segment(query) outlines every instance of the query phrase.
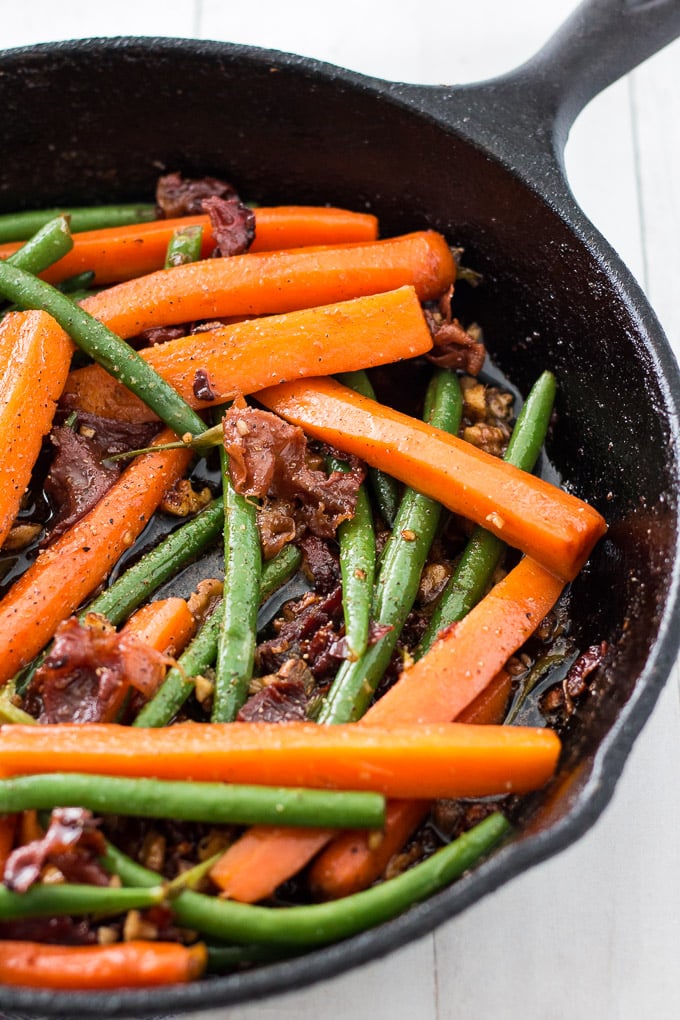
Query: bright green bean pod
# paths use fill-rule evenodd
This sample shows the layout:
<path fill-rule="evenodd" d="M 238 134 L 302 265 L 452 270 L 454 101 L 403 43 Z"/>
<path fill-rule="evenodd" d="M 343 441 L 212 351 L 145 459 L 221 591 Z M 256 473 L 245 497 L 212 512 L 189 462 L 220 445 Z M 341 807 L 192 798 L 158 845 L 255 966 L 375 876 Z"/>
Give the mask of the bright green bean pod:
<path fill-rule="evenodd" d="M 175 667 L 170 669 L 161 686 L 152 699 L 144 706 L 134 722 L 134 726 L 158 727 L 168 725 L 194 690 L 195 678 L 211 668 L 215 662 L 222 623 L 222 603 L 220 602 L 178 661 L 179 668 Z M 286 546 L 274 558 L 263 565 L 261 578 L 260 599 L 261 604 L 298 569 L 301 559 L 300 551 L 295 546 Z"/>
<path fill-rule="evenodd" d="M 255 824 L 373 828 L 380 828 L 384 823 L 384 797 L 375 793 L 299 789 L 213 782 L 172 781 L 74 773 L 50 773 L 16 777 L 0 780 L 0 814 L 30 809 L 44 810 L 59 807 L 82 807 L 99 814 L 117 814 L 147 818 L 170 818 L 185 821 L 246 825 Z"/>
<path fill-rule="evenodd" d="M 256 516 L 257 504 L 236 491 L 229 475 L 227 455 L 222 445 L 220 451 L 223 484 L 225 572 L 222 623 L 217 656 L 212 715 L 213 722 L 229 722 L 234 720 L 247 695 L 249 683 L 252 677 L 257 637 L 257 621 L 262 563 L 260 540 Z"/>
<path fill-rule="evenodd" d="M 74 884 L 35 884 L 26 891 L 19 893 L 11 891 L 4 886 L 0 886 L 0 920 L 12 920 L 21 918 L 69 915 L 83 915 L 92 913 L 114 915 L 133 909 L 145 909 L 162 903 L 165 897 L 162 878 L 154 874 L 152 882 L 143 882 L 139 888 L 121 888 Z"/>
<path fill-rule="evenodd" d="M 69 335 L 77 345 L 152 409 L 164 423 L 180 436 L 185 434 L 200 435 L 205 429 L 204 422 L 166 381 L 129 345 L 60 291 L 43 281 L 10 265 L 6 262 L 0 262 L 0 293 L 24 308 L 38 308 L 47 311 Z"/>
<path fill-rule="evenodd" d="M 87 606 L 86 611 L 100 613 L 116 626 L 123 622 L 132 611 L 149 598 L 158 587 L 174 575 L 184 566 L 195 559 L 217 539 L 222 529 L 224 512 L 221 500 L 215 500 L 184 524 L 171 533 L 120 575 L 118 579 Z"/>
<path fill-rule="evenodd" d="M 62 215 L 56 217 L 45 224 L 15 252 L 6 259 L 8 263 L 23 271 L 36 274 L 42 272 L 69 252 L 73 247 L 73 240 L 67 217 Z"/>
<path fill-rule="evenodd" d="M 300 551 L 295 545 L 287 544 L 271 559 L 263 563 L 260 580 L 260 591 L 259 600 L 261 605 L 290 578 L 300 567 L 302 560 L 302 555 Z"/>
<path fill-rule="evenodd" d="M 459 560 L 455 570 L 439 600 L 418 649 L 418 655 L 424 654 L 443 628 L 462 619 L 485 594 L 506 548 L 502 540 L 479 526 L 476 526 Z M 532 388 L 518 417 L 504 457 L 506 461 L 525 471 L 532 471 L 543 445 L 552 413 L 556 389 L 556 380 L 551 372 L 546 371 L 541 375 Z"/>
<path fill-rule="evenodd" d="M 157 218 L 155 206 L 151 204 L 126 204 L 93 207 L 55 208 L 43 210 L 34 210 L 0 215 L 0 243 L 24 240 L 32 235 L 48 222 L 58 216 L 69 215 L 72 233 L 150 221 Z"/>
<path fill-rule="evenodd" d="M 376 468 L 369 468 L 368 475 L 378 509 L 383 520 L 388 527 L 393 527 L 399 507 L 401 488 L 397 480 L 388 474 Z M 361 395 L 373 400 L 377 399 L 375 392 L 365 371 L 361 370 L 338 374 L 338 380 Z"/>
<path fill-rule="evenodd" d="M 356 720 L 363 715 L 392 656 L 406 619 L 414 603 L 422 571 L 441 517 L 441 507 L 439 503 L 407 487 L 404 493 L 394 528 L 386 544 L 380 561 L 372 614 L 377 623 L 391 628 L 355 662 L 345 662 L 340 668 L 317 718 L 319 723 L 334 724 Z M 455 433 L 459 427 L 462 409 L 462 397 L 456 373 L 443 370 L 435 373 L 428 389 L 424 418 L 438 428 Z"/>
<path fill-rule="evenodd" d="M 363 891 L 335 901 L 307 906 L 272 908 L 243 904 L 189 891 L 181 892 L 170 904 L 177 920 L 182 925 L 225 942 L 308 947 L 327 944 L 353 935 L 398 916 L 410 907 L 451 884 L 510 833 L 511 827 L 502 814 L 494 813 L 430 857 L 399 875 Z M 105 867 L 119 876 L 124 884 L 158 883 L 158 876 L 138 865 L 109 845 L 103 861 Z"/>
<path fill-rule="evenodd" d="M 353 517 L 340 523 L 337 532 L 339 546 L 345 628 L 345 636 L 350 660 L 354 661 L 364 654 L 368 643 L 376 557 L 376 548 L 372 509 L 365 487 L 360 485 Z M 329 465 L 333 471 L 347 472 L 350 468 L 343 461 L 330 457 Z"/>
<path fill-rule="evenodd" d="M 164 268 L 170 268 L 195 262 L 200 260 L 203 230 L 201 225 L 193 224 L 184 227 L 176 228 L 168 244 L 165 261 Z"/>
<path fill-rule="evenodd" d="M 84 294 L 89 293 L 89 289 L 93 283 L 95 278 L 95 273 L 91 270 L 87 270 L 69 277 L 56 284 L 56 288 L 63 293 L 70 295 L 72 300 L 75 300 L 73 294 Z"/>

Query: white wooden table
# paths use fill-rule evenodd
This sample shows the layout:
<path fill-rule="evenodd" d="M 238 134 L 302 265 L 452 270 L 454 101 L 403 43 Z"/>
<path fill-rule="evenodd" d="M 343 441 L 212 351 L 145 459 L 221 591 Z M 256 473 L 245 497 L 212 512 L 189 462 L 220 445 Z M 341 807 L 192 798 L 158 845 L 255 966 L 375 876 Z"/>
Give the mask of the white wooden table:
<path fill-rule="evenodd" d="M 463 1020 L 571 1020 L 575 1018 L 676 1020 L 680 1011 L 680 719 L 677 668 L 635 747 L 613 800 L 596 826 L 572 848 L 519 878 L 429 936 L 386 959 L 308 989 L 266 1001 L 199 1015 L 207 1020 L 281 1020 L 285 1018 Z M 7 47 L 41 41 L 102 35 L 177 35 L 247 43 L 301 53 L 382 77 L 433 84 L 473 81 L 511 69 L 532 54 L 573 8 L 576 0 L 514 0 L 429 0 L 348 0 L 336 5 L 278 0 L 179 0 L 173 5 L 157 0 L 119 0 L 106 4 L 66 0 L 32 0 L 22 5 L 0 0 L 0 45 Z M 641 282 L 680 355 L 680 43 L 676 43 L 590 104 L 573 129 L 567 152 L 569 175 L 577 199 Z"/>

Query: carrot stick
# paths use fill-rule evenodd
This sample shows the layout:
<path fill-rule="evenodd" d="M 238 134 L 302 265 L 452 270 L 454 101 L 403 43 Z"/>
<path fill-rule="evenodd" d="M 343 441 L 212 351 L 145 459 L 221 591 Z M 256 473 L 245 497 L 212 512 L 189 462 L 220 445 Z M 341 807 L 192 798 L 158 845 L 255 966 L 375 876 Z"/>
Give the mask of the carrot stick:
<path fill-rule="evenodd" d="M 511 655 L 520 647 L 558 599 L 562 584 L 526 557 L 461 621 L 445 633 L 417 663 L 403 672 L 395 685 L 368 710 L 359 727 L 411 722 L 445 722 L 456 718 L 479 698 Z M 308 837 L 304 830 L 293 833 L 282 829 L 271 835 L 267 842 L 259 838 L 258 827 L 249 830 L 226 851 L 211 872 L 217 884 L 233 898 L 246 902 L 253 902 L 271 895 L 278 886 L 306 865 L 323 846 L 317 830 Z M 438 667 L 431 670 L 427 664 L 435 659 Z M 327 829 L 326 842 L 333 837 L 332 831 Z M 248 862 L 248 849 L 252 853 L 252 867 Z M 415 808 L 411 817 L 418 824 Z M 428 684 L 423 681 L 424 673 L 430 678 Z M 405 821 L 401 833 L 409 829 Z"/>
<path fill-rule="evenodd" d="M 102 582 L 125 550 L 130 547 L 146 525 L 168 487 L 183 475 L 192 453 L 181 449 L 152 452 L 137 459 L 121 476 L 94 508 L 40 554 L 0 602 L 0 683 L 4 683 L 33 658 L 52 637 L 58 624 L 72 613 Z M 165 429 L 156 439 L 156 443 L 170 442 L 177 437 Z"/>
<path fill-rule="evenodd" d="M 380 833 L 357 830 L 350 830 L 337 835 L 314 862 L 309 872 L 308 883 L 316 899 L 333 899 L 352 894 L 368 887 L 383 874 L 393 855 L 399 851 L 427 816 L 431 805 L 423 801 L 393 800 L 388 802 L 384 827 Z M 502 669 L 486 688 L 457 717 L 458 721 L 478 725 L 498 725 L 503 720 L 512 685 L 511 676 Z M 219 868 L 219 860 L 211 873 L 213 879 Z"/>
<path fill-rule="evenodd" d="M 176 943 L 136 940 L 108 945 L 80 946 L 62 946 L 22 941 L 5 940 L 0 942 L 0 983 L 7 985 L 46 988 L 63 991 L 82 990 L 99 991 L 186 983 L 201 977 L 207 962 L 207 951 L 202 943 L 189 947 Z"/>
<path fill-rule="evenodd" d="M 143 729 L 107 724 L 12 725 L 0 727 L 0 774 L 4 776 L 60 771 L 123 776 L 218 781 L 262 785 L 375 791 L 386 796 L 422 798 L 477 796 L 528 791 L 542 786 L 552 775 L 561 745 L 554 731 L 540 728 L 474 726 L 457 723 L 384 727 L 350 724 L 331 726 L 293 722 L 282 724 L 236 722 L 223 724 L 180 723 L 166 728 Z"/>
<path fill-rule="evenodd" d="M 257 392 L 259 401 L 285 419 L 302 427 L 308 435 L 359 457 L 497 535 L 508 544 L 518 548 L 567 581 L 575 577 L 606 528 L 604 520 L 594 508 L 561 489 L 440 430 L 369 399 L 328 377 L 287 383 Z"/>
<path fill-rule="evenodd" d="M 413 288 L 407 285 L 395 291 L 289 313 L 237 323 L 160 344 L 139 353 L 193 408 L 204 408 L 288 379 L 344 371 L 348 367 L 384 364 L 423 354 L 432 348 L 432 338 Z M 133 422 L 154 420 L 154 412 L 97 364 L 73 371 L 66 382 L 64 397 L 70 408 Z M 196 396 L 197 369 L 203 372 L 213 399 Z"/>
<path fill-rule="evenodd" d="M 396 289 L 405 285 L 414 285 L 421 301 L 436 298 L 448 288 L 455 277 L 455 262 L 445 239 L 435 231 L 423 231 L 381 241 L 265 253 L 249 253 L 228 258 L 209 259 L 152 273 L 117 285 L 84 300 L 82 306 L 121 337 L 129 338 L 151 327 L 231 316 L 247 316 L 287 312 Z"/>
<path fill-rule="evenodd" d="M 49 282 L 57 282 L 86 271 L 95 272 L 95 286 L 108 285 L 150 273 L 163 268 L 167 245 L 174 231 L 194 224 L 203 228 L 201 258 L 209 256 L 216 244 L 207 215 L 177 218 L 80 232 L 74 235 L 74 248 L 41 275 Z M 248 252 L 260 252 L 307 246 L 330 245 L 372 241 L 377 238 L 377 220 L 375 216 L 337 208 L 305 206 L 260 207 L 255 211 L 256 236 Z M 0 258 L 6 258 L 17 250 L 21 243 L 0 244 Z"/>
<path fill-rule="evenodd" d="M 0 383 L 0 546 L 4 543 L 18 512 L 45 434 L 50 430 L 56 406 L 68 374 L 73 347 L 70 340 L 44 312 L 32 312 L 25 314 L 8 315 L 0 323 L 0 363 L 3 367 Z"/>
<path fill-rule="evenodd" d="M 179 655 L 196 631 L 196 620 L 184 599 L 175 596 L 150 602 L 138 609 L 129 619 L 122 629 L 122 633 L 132 635 L 158 652 L 172 656 Z"/>

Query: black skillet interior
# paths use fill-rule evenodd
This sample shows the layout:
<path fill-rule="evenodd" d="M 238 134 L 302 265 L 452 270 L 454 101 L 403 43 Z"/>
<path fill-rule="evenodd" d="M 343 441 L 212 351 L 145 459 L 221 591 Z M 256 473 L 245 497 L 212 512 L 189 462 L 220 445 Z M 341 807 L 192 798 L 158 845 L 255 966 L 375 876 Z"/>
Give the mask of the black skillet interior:
<path fill-rule="evenodd" d="M 523 177 L 479 146 L 502 132 L 502 103 L 484 119 L 489 90 L 428 90 L 390 85 L 295 57 L 218 44 L 161 40 L 118 40 L 56 45 L 8 52 L 0 58 L 0 89 L 6 157 L 0 169 L 0 209 L 139 198 L 152 194 L 156 175 L 165 170 L 229 176 L 247 198 L 261 202 L 333 203 L 377 212 L 384 234 L 432 226 L 466 249 L 466 262 L 484 273 L 485 286 L 469 293 L 466 315 L 482 323 L 495 363 L 523 394 L 544 367 L 555 371 L 559 381 L 559 422 L 548 452 L 552 467 L 567 487 L 598 506 L 611 526 L 570 595 L 572 625 L 582 646 L 607 639 L 610 650 L 594 696 L 569 727 L 561 776 L 533 806 L 525 835 L 460 883 L 394 921 L 343 944 L 297 959 L 183 988 L 108 996 L 104 1002 L 85 993 L 62 996 L 2 989 L 0 1007 L 35 1015 L 143 1015 L 226 1004 L 306 984 L 388 952 L 447 919 L 519 871 L 564 846 L 590 825 L 610 796 L 633 738 L 647 717 L 673 661 L 677 644 L 678 506 L 677 369 L 655 319 L 629 275 L 571 202 L 554 159 L 544 162 L 555 185 L 554 197 L 541 197 L 541 180 Z M 479 114 L 476 143 L 462 116 L 465 109 Z"/>

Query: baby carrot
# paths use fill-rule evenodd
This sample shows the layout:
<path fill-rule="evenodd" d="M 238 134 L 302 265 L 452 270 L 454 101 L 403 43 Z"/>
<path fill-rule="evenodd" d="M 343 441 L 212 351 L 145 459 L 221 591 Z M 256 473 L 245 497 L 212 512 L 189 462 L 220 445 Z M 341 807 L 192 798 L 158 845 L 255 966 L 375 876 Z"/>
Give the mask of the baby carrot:
<path fill-rule="evenodd" d="M 202 943 L 187 947 L 179 943 L 136 940 L 108 945 L 80 946 L 62 946 L 3 939 L 0 943 L 0 984 L 67 991 L 77 990 L 100 991 L 185 983 L 199 978 L 204 972 L 207 960 L 207 951 Z"/>
<path fill-rule="evenodd" d="M 380 241 L 262 253 L 249 253 L 228 258 L 209 259 L 152 273 L 117 285 L 84 300 L 81 306 L 121 337 L 129 338 L 150 327 L 231 316 L 242 317 L 293 311 L 396 289 L 405 285 L 413 285 L 421 301 L 436 298 L 448 288 L 455 278 L 455 262 L 444 237 L 433 231 L 422 231 Z"/>
<path fill-rule="evenodd" d="M 403 847 L 411 835 L 425 819 L 432 805 L 423 800 L 392 800 L 387 803 L 385 823 L 381 831 L 370 833 L 357 828 L 338 834 L 312 864 L 309 873 L 309 885 L 316 899 L 335 899 L 366 889 L 383 874 L 393 855 Z M 458 717 L 458 721 L 480 725 L 499 725 L 503 720 L 511 689 L 511 677 L 504 669 Z M 220 861 L 212 868 L 211 877 L 221 885 L 218 872 Z"/>
<path fill-rule="evenodd" d="M 507 543 L 522 550 L 566 581 L 575 577 L 606 528 L 604 520 L 594 508 L 561 489 L 438 429 L 366 398 L 328 377 L 287 383 L 257 392 L 259 401 L 285 419 L 302 427 L 306 433 L 385 471 L 502 538 Z"/>
<path fill-rule="evenodd" d="M 94 271 L 96 286 L 112 284 L 150 273 L 163 268 L 168 243 L 175 230 L 195 226 L 202 228 L 201 257 L 206 258 L 216 245 L 207 214 L 188 217 L 114 226 L 80 232 L 75 235 L 73 250 L 42 275 L 48 282 L 56 282 L 88 270 Z M 256 234 L 249 252 L 259 252 L 319 245 L 332 245 L 372 241 L 377 238 L 377 220 L 375 216 L 331 207 L 283 206 L 279 207 L 261 207 L 255 210 Z M 0 245 L 0 258 L 6 258 L 15 252 L 19 246 L 16 241 Z"/>
<path fill-rule="evenodd" d="M 174 449 L 148 453 L 134 461 L 93 509 L 40 554 L 0 602 L 0 683 L 5 682 L 32 659 L 52 637 L 59 622 L 72 614 L 106 577 L 123 552 L 131 545 L 145 527 L 167 489 L 184 473 L 191 457 L 191 451 Z M 170 442 L 175 436 L 166 430 L 157 437 L 156 443 Z M 65 574 L 64 563 L 70 568 Z"/>
<path fill-rule="evenodd" d="M 473 726 L 462 724 L 371 726 L 352 724 L 332 726 L 293 722 L 285 724 L 235 723 L 180 723 L 162 729 L 142 729 L 111 724 L 20 726 L 3 726 L 0 730 L 0 776 L 59 771 L 114 775 L 231 782 L 262 785 L 374 791 L 388 796 L 423 798 L 477 796 L 528 791 L 542 786 L 553 773 L 561 744 L 554 731 L 540 728 Z"/>
<path fill-rule="evenodd" d="M 223 326 L 158 345 L 140 352 L 142 358 L 194 408 L 203 408 L 232 399 L 238 394 L 247 394 L 287 379 L 340 371 L 359 364 L 385 364 L 425 353 L 431 349 L 432 339 L 413 288 L 406 286 L 395 291 Z M 72 371 L 66 383 L 64 397 L 69 407 L 105 416 L 137 422 L 152 420 L 155 416 L 147 405 L 96 364 Z M 204 384 L 197 386 L 200 371 Z"/>
<path fill-rule="evenodd" d="M 504 665 L 508 657 L 520 647 L 556 602 L 563 584 L 526 557 L 461 621 L 444 634 L 446 643 L 439 641 L 413 666 L 403 672 L 395 685 L 371 706 L 358 728 L 419 721 L 437 723 L 453 720 L 479 697 Z M 260 834 L 257 829 L 250 829 L 228 849 L 212 871 L 213 879 L 234 899 L 251 902 L 267 897 L 284 881 L 304 867 L 332 837 L 331 831 L 292 832 L 280 828 Z"/>
<path fill-rule="evenodd" d="M 68 375 L 73 348 L 70 340 L 44 312 L 10 314 L 0 322 L 0 363 L 4 366 L 0 382 L 0 517 L 0 547 L 6 538 L 18 512 L 45 434 L 50 430 L 56 406 Z"/>

